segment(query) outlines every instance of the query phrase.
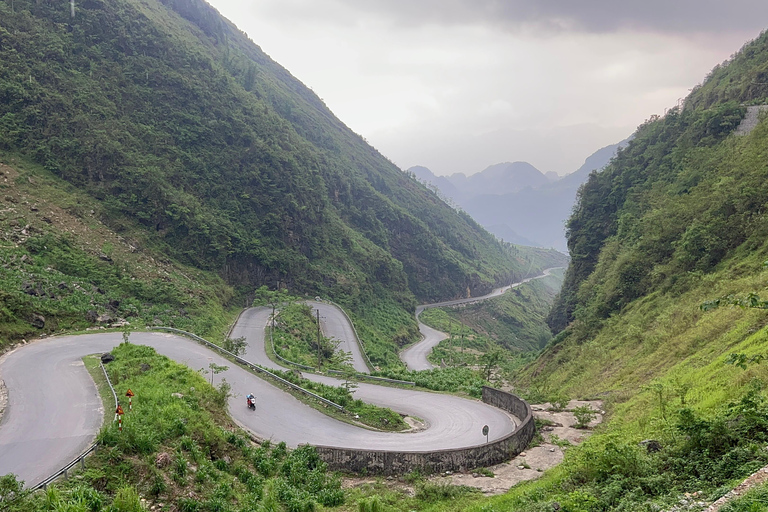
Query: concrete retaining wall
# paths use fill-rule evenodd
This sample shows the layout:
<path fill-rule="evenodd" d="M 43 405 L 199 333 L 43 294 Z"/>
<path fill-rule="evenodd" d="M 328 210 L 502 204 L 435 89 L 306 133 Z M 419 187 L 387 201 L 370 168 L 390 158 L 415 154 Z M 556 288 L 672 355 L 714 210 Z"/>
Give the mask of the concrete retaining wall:
<path fill-rule="evenodd" d="M 423 452 L 405 452 L 349 449 L 323 446 L 316 446 L 320 458 L 327 463 L 330 469 L 345 472 L 388 475 L 406 473 L 417 469 L 426 473 L 434 473 L 448 471 L 461 471 L 478 467 L 486 467 L 506 461 L 523 451 L 534 436 L 535 428 L 530 406 L 517 396 L 494 388 L 484 387 L 482 394 L 483 402 L 509 412 L 521 420 L 516 430 L 505 437 L 493 442 L 470 447 L 447 450 Z"/>

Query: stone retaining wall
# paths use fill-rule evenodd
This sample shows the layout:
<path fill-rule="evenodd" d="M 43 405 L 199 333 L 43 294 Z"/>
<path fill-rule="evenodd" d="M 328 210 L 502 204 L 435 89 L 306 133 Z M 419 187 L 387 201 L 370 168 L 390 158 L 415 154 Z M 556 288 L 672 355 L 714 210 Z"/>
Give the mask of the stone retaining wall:
<path fill-rule="evenodd" d="M 510 393 L 484 386 L 482 394 L 483 402 L 509 412 L 521 420 L 517 428 L 506 436 L 493 442 L 465 448 L 424 452 L 406 452 L 352 449 L 322 446 L 316 446 L 320 458 L 327 463 L 330 469 L 344 472 L 388 475 L 406 473 L 417 469 L 426 473 L 434 473 L 448 471 L 461 471 L 478 467 L 486 467 L 506 461 L 523 451 L 534 436 L 535 428 L 531 408 L 525 401 Z"/>

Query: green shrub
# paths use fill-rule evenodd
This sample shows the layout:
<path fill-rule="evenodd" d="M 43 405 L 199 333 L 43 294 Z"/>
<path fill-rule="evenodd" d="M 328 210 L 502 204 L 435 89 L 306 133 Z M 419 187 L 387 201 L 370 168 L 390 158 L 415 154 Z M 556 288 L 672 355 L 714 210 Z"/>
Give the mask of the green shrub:
<path fill-rule="evenodd" d="M 358 512 L 385 512 L 387 508 L 378 495 L 374 495 L 369 497 L 360 499 L 357 503 Z"/>
<path fill-rule="evenodd" d="M 436 502 L 456 498 L 471 493 L 476 492 L 478 490 L 464 486 L 456 486 L 448 483 L 438 482 L 440 483 L 423 482 L 416 486 L 416 492 L 415 497 L 419 500 L 429 502 Z"/>
<path fill-rule="evenodd" d="M 569 493 L 566 499 L 561 502 L 561 509 L 564 512 L 591 512 L 599 510 L 600 501 L 596 497 L 581 491 L 574 491 Z"/>
<path fill-rule="evenodd" d="M 135 488 L 131 486 L 125 486 L 120 488 L 117 492 L 112 505 L 112 512 L 144 512 L 139 495 Z"/>
<path fill-rule="evenodd" d="M 597 412 L 590 407 L 586 405 L 577 407 L 573 410 L 573 414 L 577 421 L 575 428 L 583 429 L 588 427 L 589 423 L 597 416 Z"/>
<path fill-rule="evenodd" d="M 190 498 L 180 498 L 177 502 L 180 512 L 197 512 L 201 510 L 202 504 L 198 500 Z"/>

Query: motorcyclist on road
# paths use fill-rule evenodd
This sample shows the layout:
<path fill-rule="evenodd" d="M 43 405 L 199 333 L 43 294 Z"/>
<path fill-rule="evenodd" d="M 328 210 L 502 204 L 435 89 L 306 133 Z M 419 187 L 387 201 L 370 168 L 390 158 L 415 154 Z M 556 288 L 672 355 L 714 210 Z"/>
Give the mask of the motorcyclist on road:
<path fill-rule="evenodd" d="M 250 408 L 255 408 L 255 397 L 254 395 L 249 393 L 246 397 L 247 402 L 247 406 Z"/>

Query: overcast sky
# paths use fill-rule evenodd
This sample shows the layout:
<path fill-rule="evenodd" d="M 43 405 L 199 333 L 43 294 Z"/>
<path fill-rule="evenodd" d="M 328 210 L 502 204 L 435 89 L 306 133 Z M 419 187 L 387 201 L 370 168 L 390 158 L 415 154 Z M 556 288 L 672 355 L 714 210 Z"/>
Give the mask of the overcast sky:
<path fill-rule="evenodd" d="M 224 16 L 230 19 L 270 56 L 318 94 L 342 121 L 403 169 L 420 164 L 440 175 L 462 172 L 470 175 L 493 164 L 508 161 L 528 161 L 543 172 L 573 173 L 593 151 L 626 138 L 643 120 L 676 104 L 713 68 L 768 26 L 768 3 L 764 0 L 226 0 L 209 0 Z"/>

